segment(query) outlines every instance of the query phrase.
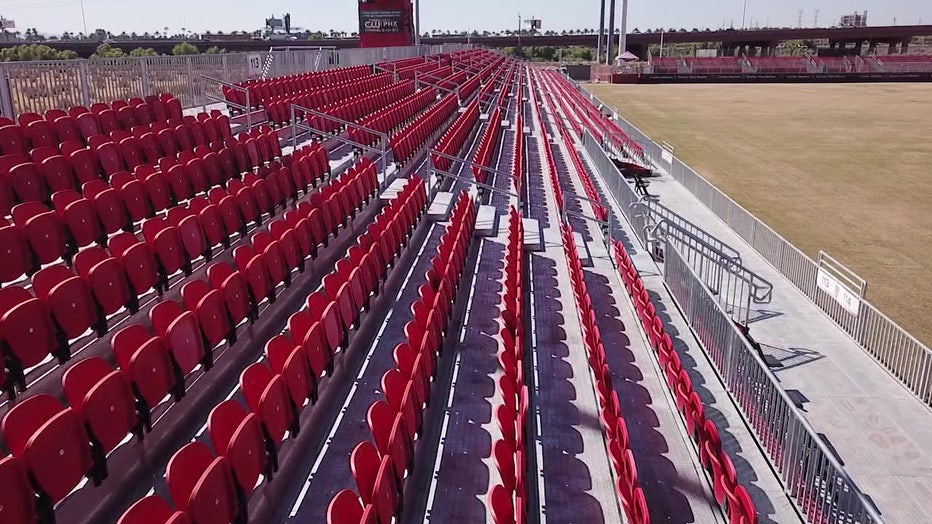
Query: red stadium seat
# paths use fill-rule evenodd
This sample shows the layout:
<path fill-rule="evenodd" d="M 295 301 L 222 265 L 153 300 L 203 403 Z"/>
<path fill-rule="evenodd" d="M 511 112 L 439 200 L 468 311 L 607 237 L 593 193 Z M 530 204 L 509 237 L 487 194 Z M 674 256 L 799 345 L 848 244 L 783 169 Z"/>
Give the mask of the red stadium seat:
<path fill-rule="evenodd" d="M 167 466 L 166 476 L 169 492 L 178 509 L 187 513 L 194 524 L 230 524 L 241 510 L 237 504 L 233 476 L 229 461 L 223 457 L 214 457 L 206 445 L 200 442 L 193 442 L 186 445 L 173 455 Z"/>
<path fill-rule="evenodd" d="M 363 522 L 364 508 L 359 498 L 352 490 L 344 489 L 336 494 L 329 504 L 327 512 L 327 524 L 359 524 Z"/>
<path fill-rule="evenodd" d="M 242 274 L 234 269 L 226 262 L 211 265 L 208 269 L 207 273 L 213 288 L 222 291 L 225 304 L 235 326 L 247 318 L 256 319 L 256 312 L 250 304 L 248 285 Z"/>
<path fill-rule="evenodd" d="M 258 415 L 271 449 L 277 449 L 289 431 L 296 436 L 298 429 L 296 413 L 291 405 L 285 381 L 280 375 L 276 375 L 265 365 L 257 363 L 250 366 L 244 370 L 240 377 L 240 386 L 251 411 Z M 272 456 L 271 461 L 276 470 L 278 466 L 277 456 Z"/>
<path fill-rule="evenodd" d="M 262 431 L 257 415 L 246 411 L 240 404 L 232 400 L 227 400 L 216 406 L 211 412 L 208 419 L 208 432 L 219 457 L 225 457 L 229 462 L 236 480 L 246 497 L 251 494 L 261 476 L 265 473 L 268 462 Z"/>
<path fill-rule="evenodd" d="M 146 243 L 142 242 L 130 233 L 121 233 L 109 239 L 109 248 L 111 253 L 121 264 L 136 294 L 140 296 L 153 289 L 161 291 L 157 262 L 155 256 Z"/>
<path fill-rule="evenodd" d="M 195 313 L 199 325 L 209 347 L 214 347 L 218 345 L 225 339 L 231 338 L 235 340 L 235 329 L 230 323 L 221 290 L 211 289 L 205 281 L 195 279 L 185 284 L 180 290 L 187 309 Z"/>
<path fill-rule="evenodd" d="M 117 524 L 190 524 L 191 521 L 185 513 L 181 511 L 175 511 L 163 498 L 156 495 L 151 495 L 141 499 L 135 503 L 123 513 Z"/>
<path fill-rule="evenodd" d="M 33 289 L 37 297 L 45 301 L 55 321 L 67 339 L 74 340 L 84 334 L 88 329 L 95 328 L 100 336 L 106 333 L 105 320 L 99 315 L 88 282 L 63 265 L 51 265 L 37 272 L 32 279 Z"/>
<path fill-rule="evenodd" d="M 97 484 L 101 479 L 96 470 L 84 425 L 77 411 L 63 406 L 56 398 L 46 394 L 38 394 L 19 403 L 8 411 L 2 421 L 3 434 L 13 456 L 22 460 L 38 486 L 54 505 L 72 491 L 86 474 L 94 475 Z"/>
<path fill-rule="evenodd" d="M 19 229 L 4 219 L 0 217 L 0 282 L 10 282 L 19 278 L 31 270 L 34 266 L 24 232 Z"/>
<path fill-rule="evenodd" d="M 18 524 L 25 524 L 37 521 L 35 494 L 32 489 L 26 467 L 21 460 L 15 457 L 7 456 L 0 459 L 0 483 L 4 488 L 0 493 L 0 521 Z"/>
<path fill-rule="evenodd" d="M 120 370 L 115 370 L 102 358 L 94 357 L 82 360 L 68 369 L 62 379 L 63 389 L 68 402 L 81 416 L 92 438 L 91 441 L 102 446 L 104 452 L 109 454 L 130 433 L 137 431 L 138 424 L 131 387 Z"/>
<path fill-rule="evenodd" d="M 98 218 L 97 211 L 91 201 L 84 198 L 78 193 L 72 189 L 55 192 L 52 196 L 52 202 L 61 221 L 66 226 L 70 236 L 70 242 L 76 247 L 82 247 L 87 246 L 101 239 L 103 233 Z"/>
<path fill-rule="evenodd" d="M 206 370 L 212 365 L 211 355 L 205 347 L 199 325 L 193 312 L 183 310 L 180 304 L 168 300 L 160 302 L 150 310 L 149 316 L 156 334 L 164 339 L 171 353 L 183 376 L 189 375 L 199 364 L 203 364 Z"/>
<path fill-rule="evenodd" d="M 179 377 L 175 372 L 169 352 L 164 340 L 160 337 L 155 336 L 144 327 L 138 324 L 126 327 L 115 334 L 111 341 L 115 358 L 126 378 L 132 385 L 139 402 L 136 406 L 140 408 L 139 417 L 147 429 L 151 429 L 150 410 L 157 405 L 171 392 L 177 398 L 183 397 L 184 389 L 183 377 Z"/>

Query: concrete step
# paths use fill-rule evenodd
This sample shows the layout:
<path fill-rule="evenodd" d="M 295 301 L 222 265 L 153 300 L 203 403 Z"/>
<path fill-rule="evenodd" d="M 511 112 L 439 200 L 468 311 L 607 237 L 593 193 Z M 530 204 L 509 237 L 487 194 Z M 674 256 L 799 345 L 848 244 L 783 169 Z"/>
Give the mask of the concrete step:
<path fill-rule="evenodd" d="M 529 218 L 523 218 L 522 220 L 525 232 L 524 233 L 524 245 L 526 250 L 535 251 L 542 251 L 544 248 L 543 234 L 540 223 L 537 219 Z"/>
<path fill-rule="evenodd" d="M 447 219 L 451 211 L 454 200 L 454 196 L 452 192 L 441 191 L 436 194 L 428 209 L 427 218 L 434 221 L 442 221 Z"/>
<path fill-rule="evenodd" d="M 493 237 L 497 235 L 499 218 L 498 212 L 495 206 L 487 205 L 482 205 L 478 207 L 475 229 L 476 236 Z"/>
<path fill-rule="evenodd" d="M 383 206 L 388 204 L 397 197 L 398 193 L 402 190 L 407 182 L 407 179 L 399 178 L 395 178 L 379 196 L 380 202 Z"/>
<path fill-rule="evenodd" d="M 590 253 L 586 242 L 581 233 L 573 231 L 573 240 L 576 246 L 582 267 L 592 267 L 593 265 L 592 257 Z"/>

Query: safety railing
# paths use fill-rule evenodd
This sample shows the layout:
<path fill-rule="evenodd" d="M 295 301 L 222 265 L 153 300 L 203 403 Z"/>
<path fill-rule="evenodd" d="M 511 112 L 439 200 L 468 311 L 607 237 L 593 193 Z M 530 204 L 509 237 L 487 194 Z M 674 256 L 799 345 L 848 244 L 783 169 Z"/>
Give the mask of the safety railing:
<path fill-rule="evenodd" d="M 860 299 L 857 315 L 838 307 L 837 300 L 817 286 L 818 266 L 816 262 L 697 173 L 673 154 L 663 148 L 630 122 L 616 114 L 615 119 L 621 128 L 642 145 L 649 160 L 669 173 L 742 238 L 769 263 L 830 317 L 874 358 L 900 380 L 902 384 L 928 405 L 932 406 L 932 351 L 925 345 L 865 299 Z M 581 92 L 596 104 L 604 104 L 594 95 L 574 81 L 570 80 Z M 606 183 L 613 177 L 609 174 Z M 622 187 L 618 192 L 625 194 Z M 611 171 L 601 170 L 603 174 Z"/>
<path fill-rule="evenodd" d="M 655 198 L 642 197 L 638 202 L 631 206 L 634 214 L 643 214 L 648 225 L 643 232 L 636 232 L 645 235 L 658 223 L 665 220 L 675 225 L 680 229 L 700 239 L 738 264 L 742 264 L 741 254 L 735 249 L 709 233 L 699 226 L 662 204 Z"/>
<path fill-rule="evenodd" d="M 585 129 L 582 139 L 584 153 L 588 156 L 590 163 L 599 175 L 604 187 L 614 199 L 625 218 L 636 232 L 645 232 L 648 223 L 643 213 L 636 213 L 634 206 L 640 202 L 640 197 L 628 182 L 615 164 L 590 132 Z M 646 238 L 638 235 L 637 238 L 643 248 L 648 248 Z"/>
<path fill-rule="evenodd" d="M 766 449 L 769 460 L 780 474 L 786 491 L 809 521 L 830 524 L 873 524 L 882 522 L 876 509 L 859 490 L 833 453 L 779 384 L 778 380 L 738 329 L 690 265 L 672 244 L 667 244 L 666 251 L 664 282 L 713 363 L 717 373 L 740 408 L 743 416 Z"/>
<path fill-rule="evenodd" d="M 451 165 L 458 165 L 461 172 L 465 167 L 474 168 L 497 176 L 512 177 L 511 173 L 473 162 L 469 160 L 444 153 L 432 148 L 428 152 L 427 158 L 429 159 L 428 172 L 439 179 L 446 178 L 472 185 L 480 189 L 480 191 L 487 191 L 504 195 L 516 199 L 518 203 L 518 209 L 523 210 L 522 196 L 518 193 L 504 189 L 498 188 L 493 185 L 481 182 L 472 178 L 437 168 L 434 162 L 434 158 L 442 158 L 451 161 Z M 440 187 L 439 183 L 434 187 Z"/>
<path fill-rule="evenodd" d="M 612 232 L 616 219 L 613 219 L 613 212 L 609 206 L 605 206 L 603 202 L 597 201 L 569 190 L 564 189 L 563 193 L 565 197 L 571 197 L 588 203 L 592 206 L 599 206 L 606 210 L 606 219 L 604 220 L 581 213 L 577 213 L 564 208 L 561 212 L 561 216 L 563 223 L 569 224 L 568 218 L 572 217 L 595 223 L 598 225 L 603 237 L 603 241 L 608 251 L 611 252 Z M 612 260 L 614 264 L 614 258 Z"/>
<path fill-rule="evenodd" d="M 771 302 L 773 289 L 772 284 L 756 273 L 743 266 L 740 260 L 733 257 L 673 222 L 667 219 L 661 219 L 649 233 L 649 240 L 652 245 L 651 253 L 659 251 L 663 254 L 659 258 L 665 258 L 667 245 L 675 246 L 680 254 L 716 298 L 719 303 L 735 322 L 745 326 L 749 324 L 751 312 L 751 304 L 766 304 Z"/>
<path fill-rule="evenodd" d="M 379 158 L 380 165 L 380 172 L 386 175 L 379 185 L 380 189 L 384 187 L 384 183 L 387 179 L 387 167 L 392 161 L 389 157 L 391 152 L 389 136 L 385 133 L 321 112 L 295 104 L 291 104 L 292 140 L 292 146 L 295 150 L 299 142 L 299 136 L 309 133 L 334 140 L 360 150 L 376 154 Z M 343 135 L 316 128 L 310 124 L 310 117 L 300 122 L 298 116 L 298 112 L 315 117 L 321 120 L 333 122 L 347 129 L 354 128 L 379 137 L 378 147 L 357 142 Z"/>
<path fill-rule="evenodd" d="M 206 112 L 208 103 L 221 103 L 238 110 L 242 112 L 246 121 L 247 132 L 253 128 L 252 123 L 253 109 L 251 103 L 251 96 L 250 91 L 246 88 L 211 77 L 207 75 L 201 74 L 199 76 L 207 81 L 215 83 L 221 87 L 220 91 L 222 92 L 222 87 L 226 87 L 232 90 L 242 93 L 245 101 L 245 105 L 237 103 L 227 99 L 223 95 L 219 96 L 209 93 L 205 94 L 205 98 L 202 104 L 202 110 Z"/>

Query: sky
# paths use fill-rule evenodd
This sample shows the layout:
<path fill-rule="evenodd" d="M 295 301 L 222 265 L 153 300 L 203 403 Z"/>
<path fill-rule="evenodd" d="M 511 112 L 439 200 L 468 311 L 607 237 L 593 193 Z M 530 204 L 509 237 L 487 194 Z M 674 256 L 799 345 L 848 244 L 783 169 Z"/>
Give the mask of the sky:
<path fill-rule="evenodd" d="M 87 31 L 103 28 L 113 33 L 139 33 L 161 31 L 167 26 L 172 34 L 181 32 L 182 28 L 196 32 L 213 31 L 254 30 L 263 26 L 265 17 L 291 12 L 293 26 L 316 30 L 336 30 L 352 32 L 357 30 L 357 2 L 353 0 L 262 0 L 83 0 Z M 597 28 L 600 0 L 424 0 L 421 9 L 422 33 L 435 29 L 492 31 L 517 28 L 518 12 L 525 18 L 534 16 L 542 20 L 543 30 Z M 747 25 L 796 27 L 801 9 L 803 26 L 813 26 L 818 8 L 818 26 L 835 25 L 842 14 L 868 10 L 868 25 L 897 25 L 924 23 L 932 24 L 932 0 L 747 0 Z M 687 28 L 703 28 L 740 27 L 744 0 L 630 0 L 628 29 Z M 19 31 L 34 27 L 42 33 L 83 32 L 81 0 L 0 0 L 0 16 L 14 20 Z"/>

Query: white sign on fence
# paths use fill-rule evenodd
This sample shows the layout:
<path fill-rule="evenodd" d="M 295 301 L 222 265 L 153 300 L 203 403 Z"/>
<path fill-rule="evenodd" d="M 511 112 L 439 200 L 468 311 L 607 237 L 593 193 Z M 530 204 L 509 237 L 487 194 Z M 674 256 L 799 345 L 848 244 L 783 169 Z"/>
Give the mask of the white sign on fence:
<path fill-rule="evenodd" d="M 248 67 L 248 76 L 257 76 L 261 75 L 262 71 L 262 66 L 263 62 L 262 58 L 262 54 L 258 53 L 249 53 L 247 57 Z"/>
<path fill-rule="evenodd" d="M 858 315 L 860 306 L 860 301 L 859 297 L 845 286 L 837 279 L 829 273 L 820 267 L 817 273 L 817 286 L 824 291 L 850 313 L 854 315 Z"/>
<path fill-rule="evenodd" d="M 673 160 L 673 153 L 663 148 L 661 148 L 661 157 L 663 161 L 669 164 L 672 164 Z"/>

